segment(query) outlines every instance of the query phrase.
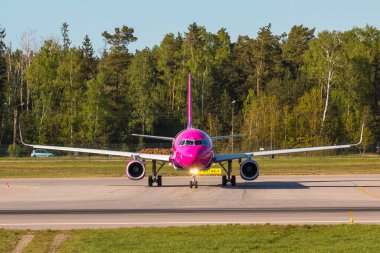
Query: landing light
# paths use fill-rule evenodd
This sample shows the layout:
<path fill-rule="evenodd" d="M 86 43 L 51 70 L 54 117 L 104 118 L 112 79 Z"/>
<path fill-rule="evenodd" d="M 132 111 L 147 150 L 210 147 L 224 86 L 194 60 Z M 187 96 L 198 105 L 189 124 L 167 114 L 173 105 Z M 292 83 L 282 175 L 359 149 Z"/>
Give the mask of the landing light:
<path fill-rule="evenodd" d="M 194 175 L 198 174 L 199 171 L 196 167 L 195 169 L 191 169 L 190 172 L 192 174 L 196 174 Z"/>

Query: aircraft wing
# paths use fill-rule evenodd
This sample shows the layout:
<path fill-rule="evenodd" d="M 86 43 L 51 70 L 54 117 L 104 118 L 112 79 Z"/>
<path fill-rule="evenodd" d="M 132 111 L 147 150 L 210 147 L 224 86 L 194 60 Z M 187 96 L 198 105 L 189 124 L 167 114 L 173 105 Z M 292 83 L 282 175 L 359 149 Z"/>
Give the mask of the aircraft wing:
<path fill-rule="evenodd" d="M 261 151 L 245 153 L 227 154 L 215 154 L 214 157 L 214 162 L 220 162 L 224 161 L 244 158 L 256 156 L 276 155 L 283 154 L 296 153 L 303 152 L 318 151 L 327 150 L 340 149 L 347 148 L 359 145 L 362 141 L 364 125 L 362 127 L 360 139 L 358 143 L 354 144 L 341 145 L 327 146 L 312 147 L 304 148 L 287 149 L 279 150 L 275 150 Z"/>
<path fill-rule="evenodd" d="M 170 160 L 170 155 L 152 154 L 148 154 L 132 152 L 118 151 L 107 150 L 95 149 L 80 148 L 70 147 L 55 146 L 39 145 L 28 144 L 24 143 L 22 136 L 21 128 L 19 125 L 20 136 L 20 140 L 23 145 L 31 147 L 34 149 L 38 149 L 55 150 L 60 151 L 75 152 L 91 154 L 107 155 L 118 156 L 127 157 L 140 158 L 150 160 L 155 160 L 169 162 Z"/>
<path fill-rule="evenodd" d="M 71 147 L 51 146 L 39 145 L 35 145 L 27 144 L 23 143 L 24 145 L 32 147 L 34 149 L 40 149 L 53 150 L 62 151 L 75 152 L 92 154 L 107 155 L 117 156 L 128 157 L 138 157 L 143 159 L 152 160 L 164 161 L 169 162 L 170 160 L 170 155 L 149 154 L 118 151 L 105 150 L 97 149 L 77 148 Z"/>

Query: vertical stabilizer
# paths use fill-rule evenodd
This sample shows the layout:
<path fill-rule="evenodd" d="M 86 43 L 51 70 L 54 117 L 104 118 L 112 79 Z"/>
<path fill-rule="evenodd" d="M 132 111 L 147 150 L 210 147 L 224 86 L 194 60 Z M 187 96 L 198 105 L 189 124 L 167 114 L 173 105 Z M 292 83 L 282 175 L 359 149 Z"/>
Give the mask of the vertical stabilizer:
<path fill-rule="evenodd" d="M 188 129 L 192 128 L 192 111 L 191 94 L 191 74 L 189 74 L 188 77 L 188 92 L 187 96 L 188 116 L 187 129 Z"/>

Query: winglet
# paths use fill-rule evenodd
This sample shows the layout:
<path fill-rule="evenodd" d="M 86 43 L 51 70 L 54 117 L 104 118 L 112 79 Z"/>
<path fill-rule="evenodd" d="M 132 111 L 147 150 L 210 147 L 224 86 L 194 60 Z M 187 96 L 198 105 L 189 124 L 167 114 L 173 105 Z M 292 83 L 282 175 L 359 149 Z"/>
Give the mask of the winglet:
<path fill-rule="evenodd" d="M 191 74 L 188 74 L 188 92 L 187 96 L 188 116 L 187 129 L 193 128 L 192 127 L 192 113 L 191 92 Z"/>
<path fill-rule="evenodd" d="M 362 123 L 361 132 L 360 139 L 358 143 L 354 145 L 356 146 L 361 144 L 363 138 L 364 126 L 364 122 Z"/>
<path fill-rule="evenodd" d="M 19 130 L 20 140 L 23 145 L 28 146 L 32 146 L 30 145 L 29 145 L 23 142 L 22 133 L 20 123 L 19 124 Z"/>

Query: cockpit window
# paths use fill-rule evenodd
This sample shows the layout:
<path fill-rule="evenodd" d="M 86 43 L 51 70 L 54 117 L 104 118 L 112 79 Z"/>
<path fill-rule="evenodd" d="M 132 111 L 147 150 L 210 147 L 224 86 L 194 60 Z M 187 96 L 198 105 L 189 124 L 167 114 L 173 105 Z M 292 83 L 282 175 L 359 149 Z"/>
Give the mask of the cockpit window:
<path fill-rule="evenodd" d="M 208 146 L 208 142 L 205 140 L 194 140 L 196 141 L 190 140 L 182 140 L 181 142 L 180 140 L 179 146 L 184 146 L 182 145 L 191 146 L 202 146 L 200 145 Z"/>
<path fill-rule="evenodd" d="M 203 140 L 198 140 L 194 141 L 194 144 L 197 145 L 203 145 Z"/>

